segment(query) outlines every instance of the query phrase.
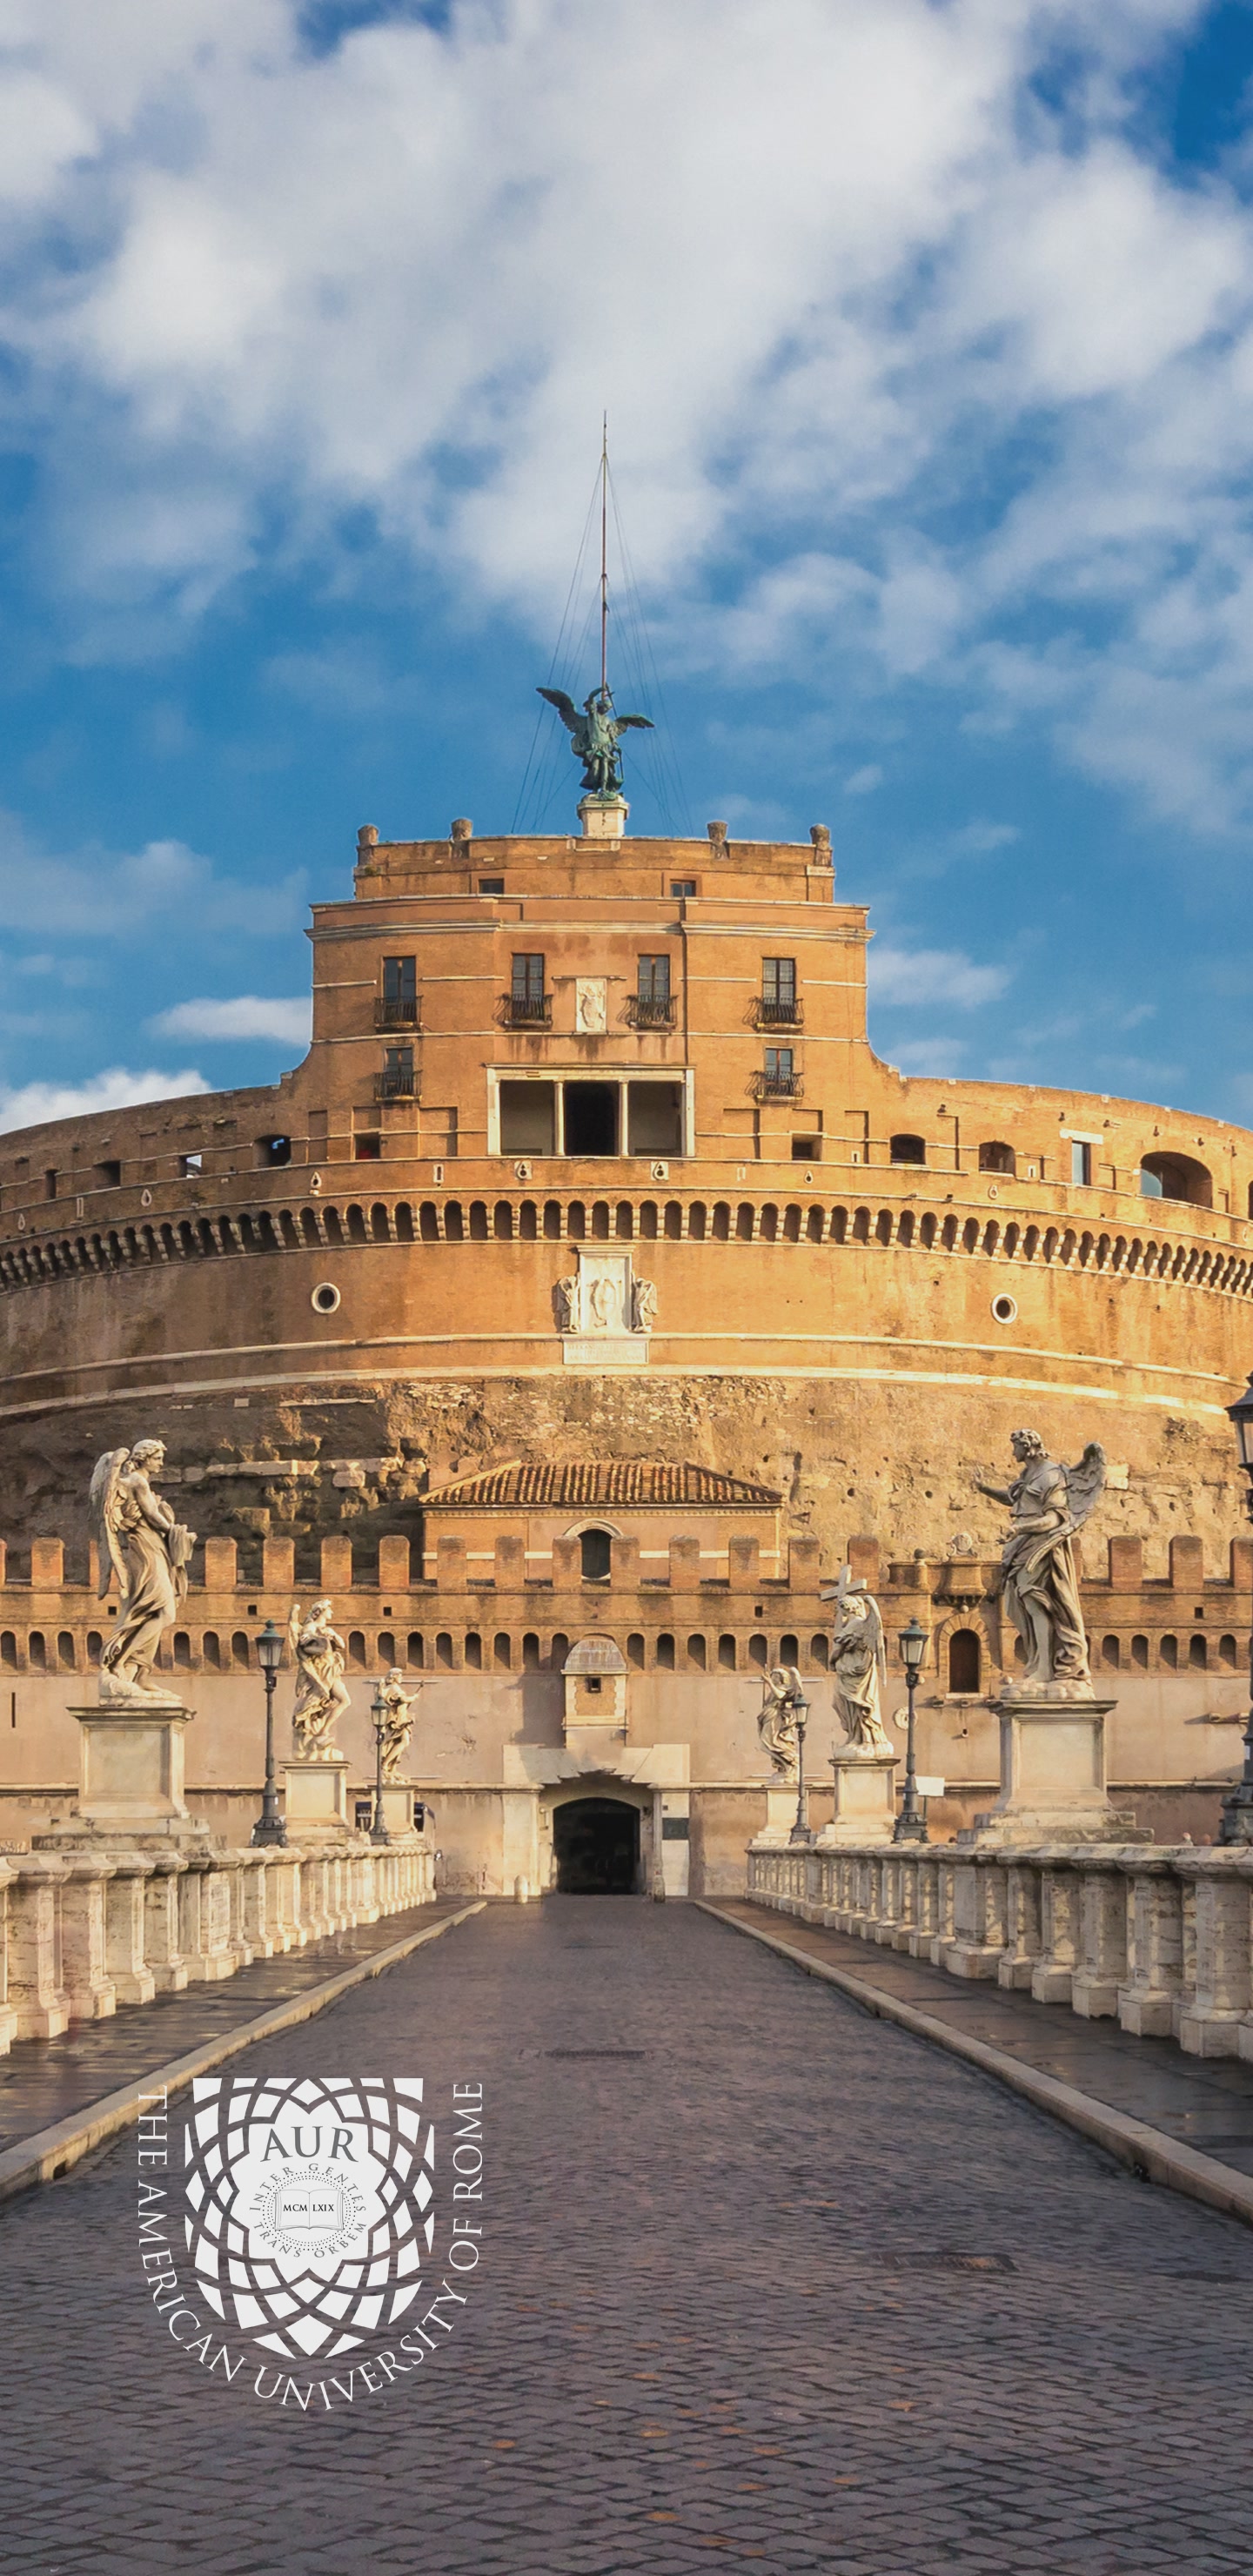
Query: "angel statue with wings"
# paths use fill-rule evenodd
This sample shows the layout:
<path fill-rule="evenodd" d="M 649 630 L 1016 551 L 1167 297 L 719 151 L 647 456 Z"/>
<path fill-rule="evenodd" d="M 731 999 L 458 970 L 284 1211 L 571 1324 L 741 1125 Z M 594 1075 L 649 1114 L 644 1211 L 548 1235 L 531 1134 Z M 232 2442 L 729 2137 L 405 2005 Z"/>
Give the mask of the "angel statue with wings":
<path fill-rule="evenodd" d="M 1073 1542 L 1105 1487 L 1106 1455 L 1099 1443 L 1089 1442 L 1078 1465 L 1070 1468 L 1049 1458 L 1039 1433 L 1022 1428 L 1011 1433 L 1011 1447 L 1020 1472 L 1008 1489 L 975 1480 L 977 1490 L 1010 1508 L 1012 1524 L 1002 1552 L 1000 1582 L 1009 1614 L 1025 1649 L 1026 1666 L 1016 1683 L 1017 1690 L 1044 1693 L 1058 1683 L 1092 1687 Z"/>
<path fill-rule="evenodd" d="M 331 1625 L 332 1601 L 328 1597 L 313 1602 L 304 1616 L 298 1602 L 292 1604 L 287 1635 L 298 1678 L 291 1719 L 296 1756 L 300 1760 L 334 1759 L 337 1749 L 330 1739 L 338 1718 L 350 1708 L 350 1695 L 343 1678 L 346 1661 L 345 1642 Z"/>
<path fill-rule="evenodd" d="M 882 1615 L 864 1580 L 854 1581 L 847 1563 L 841 1569 L 835 1592 L 823 1595 L 836 1601 L 835 1620 L 831 1644 L 831 1666 L 834 1676 L 833 1706 L 844 1727 L 846 1744 L 860 1752 L 885 1755 L 895 1752 L 883 1723 L 881 1694 L 887 1680 Z"/>
<path fill-rule="evenodd" d="M 604 683 L 587 695 L 581 715 L 566 692 L 540 687 L 537 693 L 556 709 L 572 738 L 571 751 L 584 763 L 583 788 L 593 794 L 606 797 L 622 793 L 620 737 L 628 729 L 653 729 L 652 720 L 639 714 L 616 715 L 610 690 Z"/>
<path fill-rule="evenodd" d="M 405 1692 L 403 1674 L 400 1668 L 391 1668 L 379 1686 L 378 1697 L 386 1711 L 383 1721 L 383 1737 L 381 1755 L 383 1780 L 390 1783 L 395 1781 L 410 1739 L 414 1722 L 413 1714 L 420 1691 Z"/>
<path fill-rule="evenodd" d="M 151 1676 L 164 1630 L 176 1620 L 187 1591 L 187 1568 L 196 1538 L 154 1488 L 152 1480 L 162 1469 L 166 1452 L 161 1440 L 143 1439 L 133 1446 L 100 1455 L 89 1488 L 89 1525 L 98 1550 L 99 1596 L 103 1598 L 115 1573 L 121 1598 L 118 1624 L 101 1653 L 99 1692 L 100 1701 L 140 1701 L 178 1707 L 179 1693 L 152 1684 Z"/>
<path fill-rule="evenodd" d="M 801 1677 L 797 1668 L 780 1666 L 762 1674 L 763 1699 L 758 1716 L 759 1734 L 774 1771 L 782 1781 L 794 1784 L 798 1775 L 798 1743 L 794 1710 L 796 1702 L 804 1695 Z"/>

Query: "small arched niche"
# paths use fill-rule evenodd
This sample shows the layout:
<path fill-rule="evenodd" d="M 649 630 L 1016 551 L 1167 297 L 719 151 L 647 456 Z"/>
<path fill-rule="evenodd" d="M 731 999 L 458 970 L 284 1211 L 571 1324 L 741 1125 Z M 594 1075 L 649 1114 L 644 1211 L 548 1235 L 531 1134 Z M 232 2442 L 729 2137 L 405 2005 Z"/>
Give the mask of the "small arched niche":
<path fill-rule="evenodd" d="M 1140 1189 L 1142 1195 L 1211 1208 L 1213 1203 L 1213 1177 L 1205 1165 L 1191 1157 L 1177 1154 L 1150 1153 L 1143 1157 L 1140 1169 Z"/>

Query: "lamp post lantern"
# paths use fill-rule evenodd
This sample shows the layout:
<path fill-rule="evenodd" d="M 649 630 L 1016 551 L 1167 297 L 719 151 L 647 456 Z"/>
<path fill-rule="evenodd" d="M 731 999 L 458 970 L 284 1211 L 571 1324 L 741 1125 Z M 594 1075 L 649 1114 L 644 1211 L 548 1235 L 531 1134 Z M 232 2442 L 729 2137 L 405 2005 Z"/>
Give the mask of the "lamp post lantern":
<path fill-rule="evenodd" d="M 927 1642 L 926 1631 L 914 1617 L 900 1633 L 899 1645 L 905 1672 L 908 1701 L 906 1775 L 902 1808 L 893 1826 L 893 1841 L 927 1843 L 929 1838 L 925 1815 L 918 1793 L 915 1762 L 915 1695 Z"/>
<path fill-rule="evenodd" d="M 268 1619 L 257 1638 L 257 1652 L 266 1691 L 266 1727 L 265 1778 L 261 1814 L 254 1825 L 251 1840 L 253 1847 L 285 1847 L 287 1840 L 285 1823 L 278 1806 L 275 1772 L 273 1731 L 273 1707 L 275 1683 L 282 1659 L 284 1643 L 283 1633 Z"/>
<path fill-rule="evenodd" d="M 796 1818 L 789 1836 L 789 1845 L 808 1845 L 811 1839 L 806 1815 L 806 1789 L 804 1767 L 804 1750 L 809 1704 L 801 1691 L 795 1690 L 789 1697 L 797 1738 L 798 1770 L 798 1789 Z"/>
<path fill-rule="evenodd" d="M 1218 1840 L 1221 1845 L 1253 1845 L 1253 1641 L 1251 1637 L 1251 1703 L 1243 1735 L 1244 1759 L 1242 1777 L 1223 1800 Z M 1245 1498 L 1246 1510 L 1253 1519 L 1253 1379 L 1251 1375 L 1245 1394 L 1226 1410 L 1235 1428 L 1240 1463 L 1250 1481 Z"/>
<path fill-rule="evenodd" d="M 388 1845 L 391 1838 L 383 1818 L 383 1751 L 388 1709 L 380 1679 L 376 1686 L 371 1708 L 376 1744 L 376 1767 L 373 1823 L 370 1835 L 372 1845 Z"/>

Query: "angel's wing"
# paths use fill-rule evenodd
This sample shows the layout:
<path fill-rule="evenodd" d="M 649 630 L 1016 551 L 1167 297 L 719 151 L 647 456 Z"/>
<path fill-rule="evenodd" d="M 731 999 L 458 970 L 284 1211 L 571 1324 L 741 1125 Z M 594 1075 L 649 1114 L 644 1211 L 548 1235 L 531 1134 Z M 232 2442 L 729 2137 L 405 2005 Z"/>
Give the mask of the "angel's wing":
<path fill-rule="evenodd" d="M 1076 1527 L 1081 1526 L 1093 1509 L 1105 1485 L 1107 1464 L 1105 1451 L 1099 1443 L 1091 1442 L 1086 1446 L 1078 1465 L 1064 1469 L 1070 1515 Z"/>
<path fill-rule="evenodd" d="M 866 1617 L 867 1637 L 875 1660 L 881 1664 L 884 1660 L 883 1622 L 877 1603 L 869 1593 L 866 1597 Z"/>
<path fill-rule="evenodd" d="M 619 715 L 615 714 L 614 721 L 619 732 L 630 728 L 647 729 L 655 729 L 653 721 L 645 716 L 634 714 Z"/>
<path fill-rule="evenodd" d="M 287 1634 L 289 1651 L 294 1665 L 296 1661 L 297 1648 L 302 1626 L 300 1606 L 298 1601 L 293 1601 L 288 1621 Z"/>
<path fill-rule="evenodd" d="M 566 693 L 540 686 L 537 693 L 556 709 L 564 725 L 573 733 L 578 729 L 581 719 L 573 701 Z"/>
<path fill-rule="evenodd" d="M 116 1501 L 118 1478 L 129 1453 L 125 1447 L 99 1456 L 93 1472 L 89 1489 L 88 1512 L 90 1534 L 96 1540 L 98 1553 L 98 1597 L 103 1598 L 108 1591 L 111 1574 L 116 1573 L 120 1591 L 124 1597 L 128 1588 L 125 1564 L 119 1547 L 116 1523 Z"/>

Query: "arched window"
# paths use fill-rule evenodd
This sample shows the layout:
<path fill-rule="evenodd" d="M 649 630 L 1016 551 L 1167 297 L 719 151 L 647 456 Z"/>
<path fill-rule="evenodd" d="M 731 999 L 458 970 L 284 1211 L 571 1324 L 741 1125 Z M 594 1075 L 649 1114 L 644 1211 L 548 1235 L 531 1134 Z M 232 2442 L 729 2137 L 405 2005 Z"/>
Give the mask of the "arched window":
<path fill-rule="evenodd" d="M 173 1659 L 175 1667 L 179 1669 L 190 1669 L 192 1662 L 191 1639 L 189 1633 L 176 1630 L 173 1641 Z"/>
<path fill-rule="evenodd" d="M 1188 1661 L 1191 1668 L 1206 1669 L 1208 1661 L 1208 1649 L 1207 1640 L 1203 1634 L 1194 1633 L 1189 1641 Z"/>
<path fill-rule="evenodd" d="M 823 1671 L 829 1669 L 830 1654 L 829 1641 L 826 1632 L 815 1632 L 811 1635 L 810 1646 L 810 1662 L 813 1669 Z"/>
<path fill-rule="evenodd" d="M 395 1636 L 389 1632 L 381 1632 L 377 1640 L 377 1655 L 380 1665 L 387 1669 L 393 1668 L 397 1664 Z"/>
<path fill-rule="evenodd" d="M 628 1664 L 634 1669 L 643 1670 L 645 1663 L 645 1640 L 641 1633 L 630 1633 L 626 1643 L 626 1655 Z"/>
<path fill-rule="evenodd" d="M 1013 1176 L 1016 1172 L 1016 1158 L 1014 1148 L 1006 1142 L 999 1140 L 990 1140 L 980 1143 L 978 1169 L 983 1172 Z"/>
<path fill-rule="evenodd" d="M 481 1672 L 483 1664 L 482 1639 L 478 1632 L 467 1632 L 464 1642 L 464 1662 L 467 1669 Z"/>
<path fill-rule="evenodd" d="M 0 1666 L 8 1670 L 18 1670 L 18 1654 L 16 1633 L 11 1631 L 4 1631 L 0 1636 Z"/>
<path fill-rule="evenodd" d="M 1212 1175 L 1205 1165 L 1188 1156 L 1151 1153 L 1144 1156 L 1140 1170 L 1140 1191 L 1147 1197 L 1160 1198 L 1211 1208 L 1213 1203 Z"/>
<path fill-rule="evenodd" d="M 1159 1648 L 1159 1658 L 1162 1665 L 1168 1669 L 1173 1670 L 1177 1668 L 1178 1660 L 1178 1644 L 1175 1635 L 1166 1635 L 1161 1638 Z"/>
<path fill-rule="evenodd" d="M 1103 1638 L 1101 1650 L 1102 1662 L 1109 1668 L 1118 1669 L 1120 1661 L 1120 1646 L 1118 1636 L 1108 1635 Z"/>
<path fill-rule="evenodd" d="M 789 1633 L 780 1638 L 779 1659 L 781 1663 L 790 1667 L 796 1667 L 799 1663 L 799 1642 L 797 1636 Z"/>
<path fill-rule="evenodd" d="M 499 1632 L 494 1638 L 493 1649 L 493 1661 L 496 1669 L 507 1671 L 512 1668 L 512 1648 L 510 1635 Z"/>
<path fill-rule="evenodd" d="M 611 1533 L 603 1528 L 589 1528 L 580 1533 L 581 1563 L 582 1578 L 586 1581 L 605 1581 L 609 1579 L 611 1568 Z"/>
<path fill-rule="evenodd" d="M 675 1642 L 672 1634 L 662 1633 L 657 1636 L 655 1651 L 655 1665 L 657 1669 L 673 1671 L 675 1667 Z"/>
<path fill-rule="evenodd" d="M 703 1634 L 692 1634 L 687 1640 L 687 1660 L 690 1668 L 703 1672 L 707 1667 L 707 1658 L 706 1641 Z"/>
<path fill-rule="evenodd" d="M 768 1640 L 761 1632 L 756 1632 L 748 1639 L 748 1657 L 750 1664 L 757 1668 L 765 1669 L 768 1659 Z"/>
<path fill-rule="evenodd" d="M 895 1165 L 920 1166 L 926 1163 L 926 1141 L 918 1135 L 903 1133 L 890 1137 L 890 1160 Z"/>
<path fill-rule="evenodd" d="M 348 1660 L 350 1665 L 357 1670 L 364 1670 L 366 1666 L 366 1647 L 364 1633 L 359 1631 L 350 1631 L 348 1637 Z"/>
<path fill-rule="evenodd" d="M 953 1694 L 972 1694 L 979 1692 L 981 1659 L 979 1635 L 970 1628 L 960 1628 L 951 1633 L 948 1643 L 948 1691 Z"/>
<path fill-rule="evenodd" d="M 522 1639 L 522 1666 L 524 1671 L 534 1671 L 540 1668 L 540 1642 L 537 1632 L 525 1632 Z"/>
<path fill-rule="evenodd" d="M 58 1633 L 58 1662 L 61 1668 L 67 1670 L 75 1670 L 75 1645 L 72 1633 L 67 1631 Z M 178 1661 L 177 1642 L 175 1660 Z"/>
<path fill-rule="evenodd" d="M 436 1637 L 435 1652 L 437 1665 L 442 1669 L 451 1670 L 454 1665 L 453 1642 L 450 1632 L 439 1632 Z"/>
<path fill-rule="evenodd" d="M 220 1671 L 222 1663 L 220 1639 L 217 1632 L 205 1631 L 202 1638 L 202 1658 L 205 1668 Z"/>
<path fill-rule="evenodd" d="M 721 1634 L 718 1641 L 718 1664 L 721 1669 L 734 1671 L 736 1667 L 736 1640 L 732 1634 Z"/>
<path fill-rule="evenodd" d="M 235 1632 L 232 1638 L 232 1665 L 240 1669 L 247 1669 L 249 1664 L 249 1639 L 246 1632 Z"/>
<path fill-rule="evenodd" d="M 1219 1640 L 1219 1655 L 1221 1663 L 1228 1668 L 1234 1670 L 1237 1665 L 1237 1643 L 1234 1635 L 1224 1633 Z"/>
<path fill-rule="evenodd" d="M 423 1635 L 419 1632 L 410 1632 L 407 1639 L 406 1662 L 409 1669 L 422 1670 L 425 1663 L 425 1649 Z"/>
<path fill-rule="evenodd" d="M 553 1670 L 561 1672 L 570 1651 L 569 1637 L 558 1631 L 552 1638 L 550 1650 L 550 1663 Z"/>

